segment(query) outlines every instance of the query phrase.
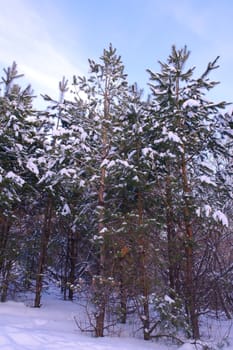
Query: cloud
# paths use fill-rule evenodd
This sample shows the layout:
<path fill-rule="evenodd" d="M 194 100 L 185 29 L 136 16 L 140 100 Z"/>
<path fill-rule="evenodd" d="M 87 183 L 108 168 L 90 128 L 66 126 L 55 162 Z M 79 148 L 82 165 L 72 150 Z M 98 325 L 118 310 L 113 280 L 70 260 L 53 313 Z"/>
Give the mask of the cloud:
<path fill-rule="evenodd" d="M 0 45 L 1 49 L 0 62 L 3 67 L 11 65 L 12 61 L 16 61 L 20 72 L 25 74 L 26 80 L 31 83 L 36 93 L 45 93 L 54 95 L 58 93 L 58 83 L 64 75 L 69 78 L 76 74 L 82 74 L 83 64 L 81 63 L 78 67 L 72 63 L 68 56 L 69 53 L 64 50 L 66 43 L 64 42 L 65 36 L 59 37 L 59 29 L 55 35 L 52 35 L 49 27 L 48 16 L 42 16 L 33 6 L 33 2 L 26 0 L 8 0 L 7 4 L 0 0 L 1 11 L 0 12 Z"/>
<path fill-rule="evenodd" d="M 194 34 L 201 36 L 205 35 L 206 27 L 206 13 L 202 7 L 202 10 L 197 6 L 195 1 L 180 0 L 178 1 L 164 0 L 159 3 L 159 7 L 164 13 L 168 14 L 177 22 L 185 27 L 189 30 Z"/>

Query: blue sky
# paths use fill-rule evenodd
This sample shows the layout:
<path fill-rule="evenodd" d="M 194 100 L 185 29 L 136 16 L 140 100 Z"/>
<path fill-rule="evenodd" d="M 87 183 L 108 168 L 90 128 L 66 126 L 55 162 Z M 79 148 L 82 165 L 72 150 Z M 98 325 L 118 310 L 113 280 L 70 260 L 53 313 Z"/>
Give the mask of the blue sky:
<path fill-rule="evenodd" d="M 233 101 L 233 0 L 79 0 L 0 0 L 0 69 L 10 65 L 14 59 L 18 64 L 20 72 L 24 73 L 27 81 L 31 83 L 37 95 L 47 93 L 56 98 L 58 94 L 58 82 L 64 74 L 68 79 L 75 75 L 85 75 L 88 71 L 88 58 L 98 60 L 103 50 L 111 42 L 121 56 L 132 84 L 136 80 L 141 88 L 145 88 L 148 78 L 146 67 L 158 72 L 159 66 L 157 60 L 165 61 L 174 43 L 179 48 L 186 44 L 191 52 L 190 61 L 190 66 L 197 65 L 197 75 L 206 68 L 207 63 L 220 54 L 220 68 L 212 74 L 212 78 L 221 82 L 216 88 L 212 96 L 217 100 Z"/>

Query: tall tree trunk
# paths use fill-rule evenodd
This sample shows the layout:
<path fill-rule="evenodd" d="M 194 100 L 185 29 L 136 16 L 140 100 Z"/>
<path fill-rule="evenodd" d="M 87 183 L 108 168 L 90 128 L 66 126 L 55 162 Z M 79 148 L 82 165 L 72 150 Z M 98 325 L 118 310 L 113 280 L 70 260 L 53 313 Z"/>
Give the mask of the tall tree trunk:
<path fill-rule="evenodd" d="M 34 307 L 40 307 L 41 303 L 41 295 L 43 284 L 43 276 L 46 262 L 47 254 L 47 248 L 50 236 L 51 230 L 52 211 L 53 209 L 52 203 L 52 199 L 50 198 L 49 198 L 45 209 L 44 222 L 41 239 L 40 253 L 39 258 L 37 274 L 36 281 L 36 290 L 35 294 Z"/>
<path fill-rule="evenodd" d="M 148 274 L 147 259 L 148 249 L 147 251 L 148 244 L 147 240 L 144 236 L 144 231 L 143 233 L 143 237 L 141 237 L 140 241 L 141 245 L 140 260 L 141 282 L 142 293 L 143 297 L 143 315 L 142 319 L 143 325 L 143 332 L 144 340 L 150 340 L 150 332 L 149 334 L 150 326 L 150 321 L 149 298 L 149 285 Z M 140 190 L 138 193 L 138 223 L 139 229 L 140 231 L 143 225 L 143 203 L 142 194 Z"/>
<path fill-rule="evenodd" d="M 0 273 L 2 269 L 3 268 L 6 256 L 6 252 L 7 244 L 9 238 L 9 234 L 10 230 L 11 222 L 9 218 L 4 216 L 0 216 Z"/>
<path fill-rule="evenodd" d="M 172 204 L 171 181 L 169 174 L 166 179 L 166 215 L 167 237 L 167 245 L 168 259 L 169 281 L 170 288 L 174 290 L 178 293 L 180 292 L 179 272 L 178 263 L 178 258 L 177 243 L 177 239 L 175 230 L 174 225 L 174 213 Z"/>
<path fill-rule="evenodd" d="M 11 272 L 12 266 L 14 261 L 8 260 L 5 265 L 3 273 L 3 279 L 1 289 L 1 296 L 0 298 L 1 302 L 5 302 L 7 298 L 7 295 L 10 282 Z"/>
<path fill-rule="evenodd" d="M 73 286 L 75 282 L 75 276 L 76 270 L 75 272 L 76 267 L 77 257 L 77 237 L 73 236 L 76 235 L 72 232 L 70 239 L 69 249 L 69 253 L 70 257 L 69 256 L 70 262 L 70 267 L 69 276 L 68 278 L 70 286 L 69 287 L 69 294 L 68 296 L 69 300 L 73 300 L 74 295 Z"/>
<path fill-rule="evenodd" d="M 99 273 L 99 277 L 104 280 L 106 272 L 106 239 L 105 234 L 103 231 L 104 226 L 105 210 L 105 199 L 104 199 L 106 179 L 106 170 L 104 166 L 100 170 L 100 184 L 98 192 L 98 205 L 99 211 L 98 230 L 98 234 L 100 238 L 100 242 Z M 107 158 L 109 146 L 108 141 L 109 143 L 108 130 L 107 132 L 106 122 L 109 118 L 109 107 L 108 84 L 108 79 L 106 76 L 105 83 L 104 106 L 104 123 L 102 126 L 102 162 Z M 96 337 L 104 337 L 104 325 L 106 305 L 106 299 L 105 290 L 101 290 L 97 291 L 98 309 L 96 316 Z"/>
<path fill-rule="evenodd" d="M 183 185 L 184 205 L 183 212 L 184 216 L 185 232 L 186 235 L 185 240 L 186 269 L 185 272 L 185 282 L 186 302 L 186 306 L 189 315 L 193 338 L 198 340 L 200 337 L 199 326 L 197 309 L 196 302 L 196 294 L 194 282 L 193 261 L 193 231 L 190 217 L 190 209 L 189 200 L 190 190 L 188 182 L 186 162 L 185 159 L 185 153 L 183 153 L 182 158 L 182 179 Z"/>
<path fill-rule="evenodd" d="M 98 228 L 98 232 L 100 237 L 100 241 L 99 264 L 99 278 L 104 280 L 105 274 L 105 238 L 103 230 L 104 226 L 104 216 L 105 212 L 104 203 L 105 178 L 105 170 L 103 167 L 101 170 L 101 175 L 100 186 L 98 196 L 99 218 Z M 104 337 L 104 329 L 105 311 L 106 307 L 105 302 L 105 290 L 102 288 L 98 288 L 100 289 L 95 291 L 96 295 L 96 299 L 98 304 L 97 306 L 96 321 L 95 333 L 96 337 Z"/>
<path fill-rule="evenodd" d="M 193 231 L 191 222 L 190 207 L 190 202 L 189 198 L 191 190 L 190 189 L 188 180 L 186 159 L 185 152 L 185 146 L 183 143 L 183 151 L 181 157 L 181 168 L 182 180 L 183 194 L 184 204 L 183 211 L 185 230 L 185 255 L 186 259 L 185 276 L 186 310 L 187 308 L 190 323 L 192 330 L 192 334 L 194 339 L 199 339 L 200 337 L 198 317 L 196 306 L 196 297 L 194 281 L 193 262 Z M 177 75 L 176 80 L 176 101 L 177 109 L 179 110 L 180 77 L 181 76 Z M 181 117 L 179 124 L 180 128 L 184 127 L 183 126 L 184 121 Z"/>
<path fill-rule="evenodd" d="M 67 237 L 66 248 L 65 254 L 64 271 L 62 275 L 62 279 L 61 290 L 63 294 L 63 299 L 66 300 L 67 298 L 68 282 L 68 278 L 69 260 L 69 237 Z"/>
<path fill-rule="evenodd" d="M 104 332 L 105 316 L 105 309 L 106 307 L 105 302 L 102 298 L 102 303 L 99 302 L 98 309 L 98 313 L 96 315 L 96 319 L 95 336 L 98 337 L 102 337 L 104 336 Z"/>
<path fill-rule="evenodd" d="M 124 324 L 126 323 L 127 315 L 127 294 L 125 282 L 125 277 L 123 261 L 124 257 L 122 257 L 119 261 L 119 269 L 120 277 L 119 281 L 120 297 L 120 321 L 123 325 Z"/>
<path fill-rule="evenodd" d="M 2 283 L 0 287 L 1 297 L 1 302 L 5 301 L 7 297 L 7 294 L 9 282 L 10 272 L 12 265 L 10 256 L 8 256 L 7 251 L 7 246 L 9 239 L 11 223 L 10 219 L 4 216 L 0 216 L 0 276 L 2 280 Z"/>

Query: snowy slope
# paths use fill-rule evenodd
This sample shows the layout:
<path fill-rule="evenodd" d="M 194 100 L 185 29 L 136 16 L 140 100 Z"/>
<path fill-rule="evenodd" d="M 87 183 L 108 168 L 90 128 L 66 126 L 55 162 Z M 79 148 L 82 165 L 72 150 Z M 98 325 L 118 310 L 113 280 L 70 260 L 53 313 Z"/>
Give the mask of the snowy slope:
<path fill-rule="evenodd" d="M 81 333 L 74 321 L 74 317 L 82 317 L 82 311 L 75 302 L 63 301 L 58 299 L 54 300 L 52 296 L 43 297 L 43 305 L 39 310 L 26 305 L 22 302 L 15 302 L 9 301 L 5 303 L 0 303 L 0 349 L 3 350 L 93 350 L 154 350 L 177 349 L 176 345 L 170 346 L 155 342 L 146 342 L 139 339 L 127 337 L 121 334 L 121 337 L 113 337 L 95 338 L 88 334 Z M 201 347 L 196 347 L 190 344 L 184 344 L 179 350 L 188 350 L 201 349 Z M 229 346 L 228 350 L 233 348 Z"/>
<path fill-rule="evenodd" d="M 94 350 L 117 350 L 121 349 L 134 350 L 164 350 L 168 348 L 164 346 L 156 347 L 154 343 L 144 341 L 131 338 L 108 337 L 102 338 L 95 338 L 89 335 L 82 334 L 78 329 L 74 321 L 74 316 L 78 316 L 79 311 L 76 304 L 71 302 L 59 300 L 53 300 L 50 298 L 43 298 L 43 305 L 39 310 L 26 305 L 21 302 L 14 302 L 10 301 L 5 303 L 0 303 L 0 349 L 5 350 L 85 350 L 89 349 Z"/>

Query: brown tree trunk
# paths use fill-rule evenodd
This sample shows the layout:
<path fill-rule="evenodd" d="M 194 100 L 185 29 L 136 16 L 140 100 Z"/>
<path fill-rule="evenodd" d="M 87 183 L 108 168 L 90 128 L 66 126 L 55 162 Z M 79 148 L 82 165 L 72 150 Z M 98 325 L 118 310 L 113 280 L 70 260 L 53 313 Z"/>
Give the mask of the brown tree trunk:
<path fill-rule="evenodd" d="M 42 232 L 41 241 L 40 252 L 38 266 L 36 282 L 36 290 L 35 294 L 34 307 L 40 307 L 41 305 L 41 295 L 43 284 L 43 276 L 46 262 L 47 254 L 47 248 L 51 231 L 52 209 L 52 202 L 51 198 L 49 198 L 45 210 L 44 220 L 44 224 Z"/>
<path fill-rule="evenodd" d="M 190 194 L 190 190 L 188 182 L 186 163 L 185 159 L 185 155 L 183 153 L 182 158 L 182 180 L 183 184 L 184 204 L 183 212 L 184 216 L 185 232 L 186 235 L 185 240 L 186 269 L 185 272 L 185 281 L 186 303 L 186 307 L 188 311 L 191 326 L 192 330 L 192 334 L 194 339 L 199 339 L 200 337 L 198 317 L 196 302 L 196 294 L 194 282 L 193 263 L 193 231 L 191 223 L 190 214 L 190 207 L 188 198 Z"/>
<path fill-rule="evenodd" d="M 67 298 L 68 283 L 68 279 L 69 259 L 69 238 L 67 238 L 66 247 L 65 257 L 65 261 L 64 272 L 62 276 L 62 281 L 61 290 L 63 293 L 63 299 L 66 300 Z"/>
<path fill-rule="evenodd" d="M 186 307 L 188 314 L 189 319 L 192 330 L 192 334 L 194 339 L 200 339 L 198 316 L 196 304 L 196 294 L 194 282 L 193 263 L 193 231 L 191 221 L 189 197 L 191 191 L 189 185 L 187 171 L 187 167 L 185 155 L 185 145 L 183 145 L 183 152 L 181 156 L 181 168 L 182 180 L 183 194 L 184 204 L 183 211 L 185 230 L 185 255 L 186 259 L 185 274 L 185 287 Z M 178 75 L 176 78 L 176 97 L 177 109 L 179 109 L 180 78 Z M 182 118 L 181 118 L 179 122 L 181 129 L 184 122 Z"/>
<path fill-rule="evenodd" d="M 69 300 L 73 300 L 74 294 L 73 286 L 75 282 L 75 271 L 77 259 L 77 239 L 78 238 L 74 237 L 74 233 L 72 233 L 69 246 L 70 247 L 69 251 L 70 257 L 70 267 L 69 276 L 68 278 L 70 286 L 69 289 L 69 294 L 68 296 Z"/>
<path fill-rule="evenodd" d="M 0 297 L 1 302 L 5 302 L 7 298 L 7 295 L 10 281 L 12 265 L 12 260 L 11 262 L 10 260 L 6 262 L 6 265 L 4 269 L 5 270 L 3 274 L 3 280 L 1 288 L 1 299 Z"/>
<path fill-rule="evenodd" d="M 104 225 L 104 216 L 105 212 L 104 203 L 105 178 L 105 170 L 103 167 L 101 170 L 101 178 L 99 191 L 98 196 L 99 217 L 98 232 L 102 242 L 100 243 L 99 268 L 99 278 L 104 280 L 105 276 L 105 256 L 106 258 L 105 251 L 105 235 L 103 231 Z M 95 290 L 96 297 L 97 303 L 96 323 L 95 332 L 96 337 L 103 337 L 104 335 L 105 310 L 106 307 L 105 302 L 106 302 L 105 297 L 105 289 L 103 286 L 99 290 Z"/>
<path fill-rule="evenodd" d="M 127 314 L 127 295 L 126 288 L 124 280 L 124 269 L 123 265 L 121 261 L 119 261 L 120 279 L 119 283 L 120 282 L 119 286 L 120 290 L 120 321 L 122 324 L 126 324 Z"/>
<path fill-rule="evenodd" d="M 6 249 L 9 236 L 10 228 L 11 224 L 10 219 L 4 216 L 0 216 L 0 273 L 2 268 L 3 268 L 6 255 Z"/>
<path fill-rule="evenodd" d="M 140 260 L 141 281 L 141 285 L 143 298 L 143 317 L 141 317 L 143 325 L 143 334 L 144 340 L 150 340 L 150 321 L 149 298 L 149 288 L 148 269 L 147 265 L 148 243 L 147 239 L 144 236 L 144 231 L 143 233 L 143 237 L 140 238 L 140 240 L 139 244 L 141 245 Z M 139 229 L 140 231 L 143 225 L 143 203 L 142 194 L 140 190 L 138 193 L 138 223 Z"/>
<path fill-rule="evenodd" d="M 178 250 L 177 239 L 175 230 L 174 225 L 174 214 L 173 209 L 172 202 L 171 183 L 170 176 L 167 176 L 166 181 L 166 215 L 167 237 L 167 245 L 168 259 L 169 281 L 170 288 L 174 290 L 178 293 L 180 292 L 179 270 L 178 259 L 179 259 L 178 254 L 179 254 Z"/>
<path fill-rule="evenodd" d="M 99 210 L 98 233 L 101 243 L 100 242 L 99 269 L 99 277 L 104 280 L 106 276 L 106 265 L 106 239 L 105 234 L 103 231 L 104 226 L 105 208 L 105 203 L 104 196 L 105 192 L 106 174 L 106 170 L 104 166 L 100 170 L 100 184 L 98 192 L 98 206 Z M 100 291 L 96 291 L 98 303 L 97 308 L 95 333 L 96 337 L 103 337 L 104 335 L 105 309 L 106 311 L 106 294 L 104 286 Z M 106 76 L 105 83 L 104 106 L 104 123 L 102 126 L 102 162 L 107 158 L 109 146 L 109 139 L 106 125 L 105 124 L 109 117 L 109 107 L 108 84 L 108 79 Z"/>
<path fill-rule="evenodd" d="M 3 302 L 6 300 L 7 296 L 9 281 L 10 276 L 10 272 L 12 265 L 11 261 L 9 256 L 7 256 L 7 246 L 9 238 L 11 222 L 10 219 L 4 216 L 1 216 L 0 219 L 0 274 L 2 278 L 2 285 L 0 286 L 1 296 L 1 302 Z"/>
<path fill-rule="evenodd" d="M 104 332 L 105 316 L 105 302 L 104 300 L 103 304 L 99 305 L 98 315 L 97 313 L 96 317 L 96 321 L 95 336 L 98 337 L 102 337 L 104 336 Z"/>

